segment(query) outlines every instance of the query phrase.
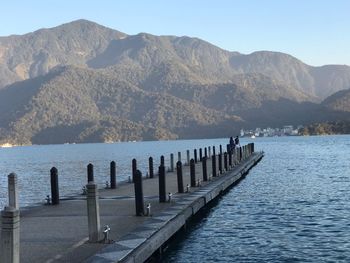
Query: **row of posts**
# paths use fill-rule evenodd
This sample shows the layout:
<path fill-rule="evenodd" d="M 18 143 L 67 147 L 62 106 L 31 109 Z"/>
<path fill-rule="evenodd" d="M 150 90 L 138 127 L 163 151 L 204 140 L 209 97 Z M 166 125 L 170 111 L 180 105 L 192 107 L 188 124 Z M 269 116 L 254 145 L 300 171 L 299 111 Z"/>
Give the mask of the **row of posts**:
<path fill-rule="evenodd" d="M 18 201 L 17 178 L 16 174 L 12 173 L 8 176 L 8 195 L 9 203 L 1 213 L 1 235 L 0 262 L 19 262 L 20 228 L 20 215 Z M 88 182 L 86 186 L 89 239 L 90 242 L 97 242 L 106 237 L 105 234 L 102 238 L 102 233 L 100 223 L 100 217 L 98 197 L 99 197 L 97 184 L 94 181 L 94 177 L 93 164 L 87 165 L 87 176 Z M 196 148 L 194 151 L 194 158 L 190 160 L 190 150 L 187 151 L 187 163 L 190 167 L 190 185 L 186 186 L 186 192 L 191 187 L 200 186 L 195 175 L 195 164 L 200 160 L 202 164 L 203 181 L 208 181 L 209 179 L 207 168 L 207 161 L 211 159 L 212 163 L 212 177 L 218 176 L 216 167 L 217 163 L 216 152 L 215 146 L 199 150 L 199 160 Z M 227 152 L 222 153 L 222 147 L 220 144 L 220 150 L 218 154 L 218 173 L 221 174 L 250 156 L 254 151 L 254 143 L 249 144 L 232 150 L 227 145 Z M 142 174 L 137 168 L 137 163 L 135 159 L 132 160 L 132 177 L 134 185 L 136 216 L 142 216 L 149 213 L 145 213 L 142 180 Z M 165 169 L 164 156 L 161 156 L 161 161 L 158 169 L 159 191 L 159 202 L 163 203 L 167 201 L 166 186 L 166 173 Z M 50 171 L 51 195 L 51 205 L 59 205 L 58 170 L 54 166 Z M 177 180 L 179 193 L 184 193 L 183 172 L 181 158 L 181 152 L 179 152 L 176 167 Z M 116 164 L 113 160 L 110 165 L 110 188 L 115 189 L 117 185 L 116 180 Z M 149 159 L 149 177 L 154 178 L 153 164 L 153 160 L 151 156 Z M 170 171 L 174 172 L 174 157 L 172 153 L 170 156 Z"/>

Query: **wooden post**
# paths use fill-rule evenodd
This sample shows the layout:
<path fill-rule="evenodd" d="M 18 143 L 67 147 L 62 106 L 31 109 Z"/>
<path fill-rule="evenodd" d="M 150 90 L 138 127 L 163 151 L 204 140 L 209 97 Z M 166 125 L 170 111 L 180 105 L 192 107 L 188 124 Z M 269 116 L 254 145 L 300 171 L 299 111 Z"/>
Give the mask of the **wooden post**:
<path fill-rule="evenodd" d="M 208 179 L 207 172 L 207 168 L 206 161 L 207 163 L 207 158 L 203 158 L 202 161 L 202 167 L 203 177 L 203 181 L 207 181 Z"/>
<path fill-rule="evenodd" d="M 149 174 L 150 178 L 153 178 L 154 177 L 153 162 L 153 158 L 151 157 L 149 157 Z"/>
<path fill-rule="evenodd" d="M 220 153 L 219 152 L 218 157 L 219 161 L 218 159 L 219 165 L 219 174 L 222 174 L 223 173 L 222 164 L 222 154 Z"/>
<path fill-rule="evenodd" d="M 50 175 L 51 189 L 51 197 L 52 205 L 58 205 L 59 203 L 59 193 L 58 176 L 58 171 L 56 167 L 52 167 L 50 171 Z"/>
<path fill-rule="evenodd" d="M 191 164 L 190 163 L 190 150 L 187 150 L 187 165 Z"/>
<path fill-rule="evenodd" d="M 99 210 L 98 193 L 98 189 L 96 184 L 92 181 L 91 181 L 86 185 L 87 191 L 87 208 L 88 220 L 89 238 L 89 242 L 94 243 L 98 242 L 100 239 L 100 214 Z"/>
<path fill-rule="evenodd" d="M 138 170 L 136 170 L 134 185 L 135 195 L 135 200 L 136 216 L 143 216 L 144 214 L 144 200 L 142 182 L 142 173 Z"/>
<path fill-rule="evenodd" d="M 219 146 L 221 156 L 223 152 L 222 151 L 222 145 L 220 144 Z"/>
<path fill-rule="evenodd" d="M 182 168 L 182 164 L 179 160 L 176 165 L 177 175 L 178 191 L 180 193 L 184 193 L 183 177 Z"/>
<path fill-rule="evenodd" d="M 10 173 L 8 176 L 8 192 L 9 206 L 15 208 L 15 209 L 19 209 L 18 189 L 17 179 L 17 175 L 14 173 Z"/>
<path fill-rule="evenodd" d="M 194 149 L 194 162 L 197 163 L 197 149 Z"/>
<path fill-rule="evenodd" d="M 192 159 L 190 161 L 190 177 L 191 187 L 196 187 L 196 183 L 195 168 L 195 161 L 196 160 Z"/>
<path fill-rule="evenodd" d="M 20 263 L 20 214 L 19 210 L 14 207 L 10 206 L 5 206 L 4 210 L 1 213 L 1 231 L 0 238 L 1 236 L 0 251 L 0 262 L 9 263 Z"/>
<path fill-rule="evenodd" d="M 165 171 L 165 167 L 161 165 L 159 167 L 159 203 L 166 202 L 166 184 Z"/>
<path fill-rule="evenodd" d="M 208 156 L 207 147 L 205 147 L 204 150 L 204 156 L 207 160 Z"/>
<path fill-rule="evenodd" d="M 111 189 L 116 189 L 116 165 L 115 161 L 112 161 L 110 164 L 110 181 Z"/>
<path fill-rule="evenodd" d="M 93 182 L 94 180 L 94 175 L 93 166 L 90 162 L 87 166 L 87 175 L 88 181 L 87 179 L 88 183 L 90 182 Z"/>
<path fill-rule="evenodd" d="M 199 151 L 199 160 L 201 161 L 203 157 L 202 152 L 202 148 L 200 148 Z"/>
<path fill-rule="evenodd" d="M 225 171 L 228 171 L 228 163 L 227 156 L 228 158 L 227 153 L 227 152 L 224 152 L 224 167 Z"/>
<path fill-rule="evenodd" d="M 209 145 L 208 150 L 208 157 L 211 158 L 211 147 Z"/>

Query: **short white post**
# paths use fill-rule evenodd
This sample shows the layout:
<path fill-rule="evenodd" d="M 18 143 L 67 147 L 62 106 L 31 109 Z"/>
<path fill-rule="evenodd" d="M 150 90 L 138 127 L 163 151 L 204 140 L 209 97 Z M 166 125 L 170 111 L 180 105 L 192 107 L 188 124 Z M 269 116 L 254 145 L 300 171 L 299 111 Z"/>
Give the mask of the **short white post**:
<path fill-rule="evenodd" d="M 87 189 L 87 206 L 88 220 L 89 238 L 89 242 L 95 243 L 99 241 L 100 239 L 100 214 L 99 210 L 98 193 L 98 189 L 96 184 L 92 181 L 91 181 L 86 185 Z"/>
<path fill-rule="evenodd" d="M 13 207 L 6 206 L 2 212 L 1 210 L 1 233 L 0 256 L 0 262 L 13 263 L 19 263 L 20 261 L 19 253 L 20 247 L 20 214 L 19 210 Z"/>
<path fill-rule="evenodd" d="M 19 209 L 18 198 L 18 190 L 17 179 L 17 175 L 14 173 L 12 173 L 8 175 L 8 192 L 9 206 L 15 208 L 15 209 Z"/>

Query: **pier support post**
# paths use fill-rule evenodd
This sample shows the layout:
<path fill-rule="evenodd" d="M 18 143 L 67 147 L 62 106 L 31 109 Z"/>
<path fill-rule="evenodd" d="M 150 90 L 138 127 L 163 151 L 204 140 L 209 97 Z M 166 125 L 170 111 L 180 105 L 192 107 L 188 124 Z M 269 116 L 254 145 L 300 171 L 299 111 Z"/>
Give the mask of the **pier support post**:
<path fill-rule="evenodd" d="M 199 151 L 199 160 L 201 161 L 203 157 L 202 148 L 200 148 Z"/>
<path fill-rule="evenodd" d="M 211 158 L 211 147 L 209 145 L 208 150 L 208 157 Z"/>
<path fill-rule="evenodd" d="M 197 149 L 194 149 L 194 162 L 197 163 Z"/>
<path fill-rule="evenodd" d="M 212 158 L 212 176 L 215 177 L 217 176 L 216 169 L 216 157 L 213 153 Z"/>
<path fill-rule="evenodd" d="M 10 206 L 5 206 L 4 210 L 1 213 L 1 231 L 0 238 L 1 236 L 0 251 L 0 262 L 13 263 L 19 263 L 20 261 L 20 214 L 19 210 L 14 207 Z"/>
<path fill-rule="evenodd" d="M 153 161 L 153 158 L 151 157 L 149 157 L 149 177 L 152 178 L 154 177 Z"/>
<path fill-rule="evenodd" d="M 114 161 L 113 160 L 110 164 L 110 183 L 111 189 L 116 189 L 116 162 Z"/>
<path fill-rule="evenodd" d="M 14 173 L 10 173 L 8 176 L 8 192 L 9 206 L 15 208 L 15 209 L 19 209 L 18 192 L 17 175 Z"/>
<path fill-rule="evenodd" d="M 159 202 L 161 203 L 166 202 L 166 184 L 165 171 L 165 167 L 162 165 L 160 165 L 159 168 Z"/>
<path fill-rule="evenodd" d="M 207 172 L 207 168 L 206 161 L 207 163 L 207 158 L 203 158 L 202 161 L 202 167 L 203 177 L 203 181 L 207 181 L 208 179 Z"/>
<path fill-rule="evenodd" d="M 180 193 L 184 193 L 183 177 L 182 168 L 182 164 L 179 160 L 176 165 L 177 175 L 178 191 Z"/>
<path fill-rule="evenodd" d="M 191 187 L 196 187 L 196 183 L 195 168 L 195 161 L 196 160 L 192 159 L 190 161 L 190 182 Z"/>
<path fill-rule="evenodd" d="M 204 158 L 208 159 L 206 158 L 208 158 L 207 147 L 205 147 L 204 150 Z"/>
<path fill-rule="evenodd" d="M 254 153 L 254 143 L 252 143 L 252 153 Z"/>
<path fill-rule="evenodd" d="M 187 163 L 185 164 L 189 165 L 190 161 L 190 150 L 188 150 L 186 151 L 187 155 Z"/>
<path fill-rule="evenodd" d="M 223 152 L 222 149 L 222 145 L 220 143 L 219 148 L 221 156 Z"/>
<path fill-rule="evenodd" d="M 94 180 L 94 175 L 93 166 L 90 162 L 87 166 L 87 179 L 88 183 L 91 182 L 95 181 Z"/>
<path fill-rule="evenodd" d="M 170 154 L 170 171 L 173 172 L 174 172 L 174 154 Z"/>
<path fill-rule="evenodd" d="M 135 195 L 135 200 L 136 216 L 143 216 L 144 214 L 144 198 L 143 194 L 142 177 L 142 173 L 138 170 L 136 170 L 134 185 Z"/>
<path fill-rule="evenodd" d="M 243 153 L 243 151 L 242 147 L 239 147 L 239 162 L 241 162 Z"/>
<path fill-rule="evenodd" d="M 225 171 L 228 171 L 228 163 L 227 156 L 227 152 L 224 152 L 224 167 Z"/>
<path fill-rule="evenodd" d="M 58 175 L 58 171 L 56 167 L 52 167 L 50 171 L 50 175 L 51 191 L 51 201 L 52 205 L 58 205 L 59 203 L 59 192 Z"/>
<path fill-rule="evenodd" d="M 218 157 L 219 161 L 218 159 L 219 167 L 219 174 L 222 174 L 223 173 L 222 164 L 222 154 L 220 153 L 219 152 Z"/>
<path fill-rule="evenodd" d="M 100 215 L 98 197 L 98 189 L 96 184 L 92 181 L 91 181 L 86 185 L 87 191 L 87 208 L 88 220 L 89 238 L 89 242 L 94 243 L 98 242 L 100 239 Z"/>

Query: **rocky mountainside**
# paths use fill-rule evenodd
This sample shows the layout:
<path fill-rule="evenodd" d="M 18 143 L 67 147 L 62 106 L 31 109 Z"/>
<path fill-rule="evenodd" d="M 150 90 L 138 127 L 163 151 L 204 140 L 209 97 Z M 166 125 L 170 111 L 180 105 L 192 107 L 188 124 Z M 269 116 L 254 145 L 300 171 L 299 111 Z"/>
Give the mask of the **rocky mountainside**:
<path fill-rule="evenodd" d="M 348 111 L 338 109 L 325 101 L 318 105 L 327 96 L 350 87 L 350 67 L 333 65 L 321 67 L 312 67 L 287 54 L 263 51 L 245 55 L 224 50 L 197 38 L 169 36 L 156 36 L 144 33 L 128 35 L 85 20 L 79 20 L 50 29 L 43 29 L 21 36 L 0 37 L 0 142 L 11 142 L 15 144 L 78 142 L 153 139 L 217 137 L 231 135 L 241 128 L 272 125 L 298 124 L 348 118 Z"/>

